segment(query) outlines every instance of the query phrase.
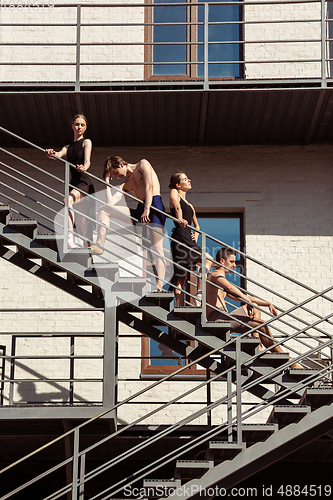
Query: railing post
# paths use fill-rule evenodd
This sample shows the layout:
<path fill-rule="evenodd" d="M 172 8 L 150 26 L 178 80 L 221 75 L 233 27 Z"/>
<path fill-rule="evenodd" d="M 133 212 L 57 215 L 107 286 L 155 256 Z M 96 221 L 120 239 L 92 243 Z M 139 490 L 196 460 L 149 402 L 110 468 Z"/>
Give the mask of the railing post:
<path fill-rule="evenodd" d="M 73 469 L 72 490 L 72 500 L 77 500 L 77 496 L 78 488 L 77 490 L 78 478 L 78 463 L 79 459 L 78 455 L 79 451 L 79 428 L 74 429 L 74 439 L 73 460 Z"/>
<path fill-rule="evenodd" d="M 210 406 L 212 401 L 211 400 L 211 384 L 209 383 L 208 382 L 206 387 L 207 395 L 207 406 Z M 210 409 L 207 413 L 207 425 L 210 426 L 212 425 L 212 421 L 211 416 L 212 418 L 212 413 Z M 210 377 L 210 371 L 208 368 L 206 371 L 206 380 L 209 381 Z"/>
<path fill-rule="evenodd" d="M 228 436 L 228 442 L 233 442 L 233 438 L 232 417 L 232 400 L 231 396 L 232 390 L 232 373 L 230 368 L 227 373 L 227 420 L 228 428 L 227 432 Z"/>
<path fill-rule="evenodd" d="M 209 8 L 209 4 L 205 2 L 204 7 L 204 90 L 208 90 L 209 89 L 208 70 L 208 44 L 209 36 L 208 38 L 209 33 L 208 32 Z"/>
<path fill-rule="evenodd" d="M 202 232 L 202 301 L 201 305 L 202 309 L 202 324 L 206 324 L 206 234 Z"/>
<path fill-rule="evenodd" d="M 80 92 L 80 46 L 81 24 L 81 5 L 77 5 L 77 27 L 76 48 L 76 71 L 75 86 L 75 90 L 76 92 Z"/>
<path fill-rule="evenodd" d="M 69 235 L 68 231 L 69 205 L 69 173 L 70 171 L 69 164 L 66 160 L 65 165 L 65 199 L 64 204 L 65 202 L 64 221 L 64 240 L 63 247 L 64 253 L 68 251 L 68 239 Z"/>
<path fill-rule="evenodd" d="M 16 337 L 17 336 L 13 335 L 12 340 L 11 352 L 10 367 L 10 379 L 11 381 L 9 387 L 9 405 L 11 406 L 13 405 L 14 391 L 14 387 L 15 367 L 15 360 L 14 356 L 16 355 Z"/>
<path fill-rule="evenodd" d="M 117 300 L 114 293 L 105 291 L 104 334 L 104 351 L 103 374 L 103 407 L 110 407 L 116 404 L 117 393 L 117 360 L 118 352 L 117 354 L 118 340 L 118 326 L 116 306 L 117 306 Z"/>
<path fill-rule="evenodd" d="M 322 83 L 321 81 L 321 86 L 325 88 L 327 87 L 326 62 L 326 7 L 326 0 L 321 0 L 321 77 Z"/>
<path fill-rule="evenodd" d="M 79 500 L 84 500 L 85 490 L 84 491 L 85 485 L 84 481 L 85 473 L 85 468 L 86 456 L 85 452 L 82 456 L 81 454 L 80 467 L 80 483 L 82 483 L 79 487 Z"/>
<path fill-rule="evenodd" d="M 236 340 L 236 403 L 237 413 L 236 417 L 237 425 L 237 444 L 242 444 L 242 430 L 241 407 L 241 396 L 242 392 L 241 381 L 241 338 L 239 335 Z"/>
<path fill-rule="evenodd" d="M 70 386 L 70 390 L 69 397 L 71 406 L 72 405 L 74 401 L 74 382 L 73 382 L 75 374 L 74 365 L 75 359 L 74 361 L 75 347 L 75 337 L 71 335 L 70 340 L 70 381 L 71 379 Z"/>

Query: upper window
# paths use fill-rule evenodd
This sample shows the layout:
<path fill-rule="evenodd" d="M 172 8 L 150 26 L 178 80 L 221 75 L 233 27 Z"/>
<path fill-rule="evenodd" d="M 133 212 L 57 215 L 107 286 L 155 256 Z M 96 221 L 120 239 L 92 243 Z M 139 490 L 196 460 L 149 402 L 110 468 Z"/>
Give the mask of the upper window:
<path fill-rule="evenodd" d="M 202 5 L 192 5 L 190 0 L 172 0 L 166 5 L 147 7 L 145 20 L 147 24 L 146 39 L 149 43 L 146 47 L 146 61 L 153 63 L 146 66 L 146 78 L 153 77 L 203 78 L 204 72 L 205 49 L 204 45 L 205 33 L 204 23 L 205 19 L 205 2 L 208 8 L 208 76 L 212 78 L 241 77 L 241 43 L 241 33 L 242 5 L 214 5 L 214 0 L 209 2 L 202 1 Z M 154 4 L 165 4 L 165 0 L 154 0 Z"/>

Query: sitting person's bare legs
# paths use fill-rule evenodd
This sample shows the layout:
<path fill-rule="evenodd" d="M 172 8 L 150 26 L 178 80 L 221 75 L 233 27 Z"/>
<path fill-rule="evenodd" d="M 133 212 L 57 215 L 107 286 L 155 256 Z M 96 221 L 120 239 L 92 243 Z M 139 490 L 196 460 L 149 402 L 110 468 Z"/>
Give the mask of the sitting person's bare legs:
<path fill-rule="evenodd" d="M 261 314 L 259 310 L 255 308 L 254 318 L 251 322 L 252 327 L 260 327 L 257 332 L 252 332 L 252 337 L 257 338 L 259 337 L 261 346 L 263 346 L 273 352 L 284 353 L 284 352 L 280 346 L 275 344 L 274 338 L 268 326 L 269 325 L 259 326 L 265 321 L 261 319 Z M 296 362 L 290 368 L 298 368 L 302 369 L 302 366 Z M 246 306 L 242 306 L 246 310 Z M 262 347 L 258 349 L 262 351 Z"/>

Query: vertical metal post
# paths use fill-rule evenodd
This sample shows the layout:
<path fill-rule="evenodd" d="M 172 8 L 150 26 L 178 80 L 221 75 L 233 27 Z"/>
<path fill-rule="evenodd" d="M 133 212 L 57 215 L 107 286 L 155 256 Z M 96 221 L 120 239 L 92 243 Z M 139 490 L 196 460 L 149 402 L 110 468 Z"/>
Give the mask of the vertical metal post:
<path fill-rule="evenodd" d="M 115 405 L 117 393 L 117 367 L 116 362 L 117 358 L 118 328 L 118 324 L 116 314 L 116 297 L 114 293 L 105 291 L 105 301 L 104 324 L 104 352 L 103 375 L 103 407 L 110 407 Z"/>
<path fill-rule="evenodd" d="M 325 88 L 327 87 L 326 66 L 326 11 L 326 0 L 321 0 L 321 77 L 322 83 L 321 81 L 321 86 Z"/>
<path fill-rule="evenodd" d="M 211 384 L 209 383 L 208 382 L 206 386 L 207 394 L 207 405 L 208 407 L 211 403 Z M 212 425 L 211 415 L 211 411 L 210 409 L 207 413 L 207 425 L 210 426 Z M 210 371 L 208 368 L 206 371 L 206 380 L 209 380 L 210 378 Z"/>
<path fill-rule="evenodd" d="M 68 239 L 69 235 L 68 231 L 69 203 L 69 175 L 70 169 L 69 164 L 66 160 L 65 165 L 65 198 L 64 196 L 65 201 L 64 222 L 64 249 L 63 247 L 64 252 L 68 252 Z"/>
<path fill-rule="evenodd" d="M 15 373 L 15 359 L 12 358 L 14 357 L 11 357 L 10 364 L 10 380 L 14 381 Z M 13 405 L 14 387 L 14 382 L 10 382 L 9 391 L 9 406 Z M 16 337 L 17 336 L 13 335 L 12 340 L 11 352 L 11 356 L 14 356 L 16 355 Z"/>
<path fill-rule="evenodd" d="M 209 4 L 205 2 L 204 7 L 204 90 L 208 90 L 209 88 L 208 73 L 208 43 L 209 37 L 208 38 L 209 31 L 208 33 L 209 8 Z"/>
<path fill-rule="evenodd" d="M 236 415 L 237 423 L 237 444 L 242 444 L 242 430 L 241 407 L 241 351 L 241 338 L 239 335 L 236 340 L 236 399 L 237 417 Z"/>
<path fill-rule="evenodd" d="M 75 86 L 75 90 L 76 92 L 80 92 L 80 46 L 81 24 L 81 5 L 77 5 L 77 27 L 76 48 L 76 71 Z"/>
<path fill-rule="evenodd" d="M 80 465 L 80 483 L 82 483 L 79 487 L 79 500 L 84 500 L 84 496 L 85 492 L 84 490 L 85 486 L 84 484 L 85 470 L 86 454 L 84 454 L 81 456 Z"/>
<path fill-rule="evenodd" d="M 232 419 L 232 400 L 230 396 L 232 391 L 232 373 L 230 368 L 227 373 L 227 399 L 228 397 L 227 404 L 227 413 L 228 433 L 228 442 L 233 442 L 233 438 Z"/>
<path fill-rule="evenodd" d="M 201 303 L 202 311 L 202 324 L 206 324 L 206 234 L 202 232 L 202 305 Z"/>
<path fill-rule="evenodd" d="M 77 495 L 78 489 L 77 491 L 78 475 L 78 463 L 79 459 L 78 455 L 79 451 L 79 430 L 77 427 L 74 431 L 74 439 L 73 460 L 73 471 L 72 492 L 72 500 L 77 500 Z"/>
<path fill-rule="evenodd" d="M 71 335 L 70 340 L 70 381 L 71 379 L 70 386 L 70 395 L 69 393 L 70 404 L 73 404 L 74 400 L 74 383 L 73 381 L 75 372 L 74 367 L 74 362 L 75 342 L 75 337 Z"/>

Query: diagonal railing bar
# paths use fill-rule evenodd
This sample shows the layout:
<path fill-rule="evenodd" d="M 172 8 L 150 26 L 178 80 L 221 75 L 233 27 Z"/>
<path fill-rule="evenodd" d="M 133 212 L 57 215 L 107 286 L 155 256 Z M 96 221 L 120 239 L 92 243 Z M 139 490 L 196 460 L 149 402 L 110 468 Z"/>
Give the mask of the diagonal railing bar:
<path fill-rule="evenodd" d="M 183 425 L 191 421 L 206 412 L 227 401 L 236 395 L 236 391 L 234 391 L 229 397 L 225 396 L 212 404 L 179 422 L 175 424 L 146 440 L 143 444 L 135 446 L 132 450 L 125 452 L 126 458 L 139 451 L 138 446 L 142 449 L 148 446 L 157 440 L 170 434 Z M 117 458 L 106 463 L 86 475 L 83 482 L 81 481 L 77 484 L 79 485 L 86 481 L 95 477 L 99 474 L 107 470 L 118 462 Z M 296 382 L 291 388 L 279 392 L 277 400 L 278 401 L 290 394 L 294 392 L 294 388 L 297 386 L 303 387 L 304 381 L 302 382 Z M 222 373 L 213 377 L 213 378 L 205 382 L 188 392 L 194 392 L 194 391 L 224 375 L 233 368 L 229 368 Z M 231 427 L 226 424 L 222 424 L 212 431 L 207 431 L 211 438 L 216 435 L 222 430 Z M 114 436 L 109 436 L 89 448 L 80 452 L 79 457 L 85 454 L 96 446 L 104 443 Z M 243 386 L 242 391 L 243 392 L 256 385 L 256 382 L 261 379 L 265 381 L 267 377 L 266 374 L 255 381 L 253 381 Z M 181 453 L 184 453 L 189 451 L 199 443 L 193 445 L 193 441 L 191 440 L 192 446 L 183 445 Z M 309 375 L 307 379 L 314 381 L 321 379 L 321 373 L 318 373 L 313 375 Z M 261 404 L 265 407 L 276 402 L 275 397 L 274 397 Z M 256 408 L 246 418 L 252 416 L 262 410 L 257 404 L 254 408 Z M 125 481 L 128 486 L 144 476 L 139 478 L 136 477 L 131 483 L 128 483 L 128 477 L 117 484 L 121 484 Z M 326 373 L 330 373 L 333 369 L 333 366 L 329 369 L 321 367 L 321 372 Z M 57 498 L 52 495 L 43 500 L 49 500 Z M 138 420 L 127 426 L 126 429 L 138 423 Z M 122 490 L 121 489 L 112 492 L 112 496 Z M 243 413 L 245 415 L 252 410 L 250 409 Z M 172 457 L 170 461 L 180 456 L 178 453 L 177 457 Z M 93 500 L 99 496 L 100 494 L 90 499 Z M 273 371 L 279 372 L 279 368 L 277 368 Z M 146 418 L 144 415 L 139 421 Z M 164 409 L 165 408 L 163 406 L 157 410 Z M 116 485 L 114 485 L 106 490 L 107 491 Z M 208 439 L 204 439 L 200 442 L 204 442 Z M 65 493 L 65 487 L 61 492 Z M 152 472 L 157 469 L 154 469 L 148 472 Z M 331 345 L 331 340 L 327 342 Z M 197 441 L 198 437 L 194 439 Z M 213 436 L 211 434 L 213 431 Z M 179 396 L 183 397 L 184 395 Z"/>
<path fill-rule="evenodd" d="M 298 304 L 294 306 L 289 309 L 282 312 L 277 316 L 270 318 L 262 323 L 261 323 L 259 327 L 254 327 L 249 329 L 243 334 L 241 334 L 241 337 L 245 337 L 252 333 L 257 331 L 261 327 L 268 325 L 293 311 L 297 309 L 300 305 L 305 304 L 321 296 L 329 291 L 333 289 L 333 286 L 331 286 L 309 298 L 306 299 L 298 305 Z M 296 337 L 301 333 L 312 327 L 312 324 L 300 329 L 299 329 L 293 334 L 289 335 L 286 339 L 282 339 L 281 341 L 275 341 L 275 346 L 283 345 L 286 342 Z M 325 321 L 333 316 L 333 313 L 332 313 L 318 319 L 314 324 L 315 325 Z M 260 334 L 270 339 L 272 338 L 262 332 Z M 298 353 L 294 348 L 289 346 L 289 349 L 294 352 Z M 224 312 L 225 315 L 231 317 L 229 313 Z M 260 356 L 262 354 L 267 351 L 263 351 L 257 355 Z M 238 340 L 236 339 L 230 341 L 235 342 Z M 239 321 L 243 324 L 248 326 L 240 320 Z M 269 347 L 267 350 L 271 349 Z M 315 347 L 318 349 L 318 346 Z"/>
<path fill-rule="evenodd" d="M 19 156 L 18 156 L 11 152 L 5 149 L 0 147 L 0 151 L 2 151 L 7 154 L 20 161 L 40 172 L 47 175 L 57 181 L 62 183 L 66 182 L 62 179 L 49 172 L 42 168 L 34 164 Z M 7 133 L 24 142 L 26 142 L 31 146 L 45 153 L 45 150 L 34 144 L 12 133 L 0 126 L 0 130 L 1 130 Z M 53 190 L 53 188 L 49 188 L 46 184 L 45 187 L 51 190 Z M 20 172 L 22 175 L 24 174 Z"/>
<path fill-rule="evenodd" d="M 245 384 L 242 390 L 242 392 L 247 390 L 258 383 L 262 379 L 263 382 L 267 379 L 267 375 L 262 375 L 264 376 L 260 377 L 254 381 L 252 381 L 249 385 Z M 115 459 L 116 461 L 113 460 L 104 465 L 99 467 L 99 473 L 103 472 L 108 469 L 112 466 L 119 462 Z M 327 373 L 327 369 L 328 368 L 324 368 L 323 369 L 321 365 L 321 371 L 314 375 L 312 375 L 308 376 L 309 380 L 313 378 L 314 377 L 316 377 L 315 381 L 316 380 L 320 380 L 321 378 L 321 374 L 323 373 Z M 230 370 L 232 370 L 232 368 L 226 370 L 222 373 L 218 375 L 215 376 L 205 383 L 202 384 L 193 390 L 197 390 L 197 388 L 201 386 L 211 382 L 216 379 L 223 376 L 224 375 Z M 88 480 L 94 477 L 99 474 L 92 474 L 96 471 L 91 471 L 86 477 L 85 475 L 85 480 Z M 316 347 L 314 348 L 308 352 L 303 354 L 300 358 L 303 358 L 316 351 Z M 281 368 L 276 368 L 276 369 L 272 371 L 270 375 L 274 376 L 275 372 L 277 375 L 281 370 Z M 330 340 L 326 342 L 324 347 L 331 346 L 333 342 L 333 340 Z M 283 366 L 284 370 L 286 366 L 290 366 L 294 361 L 290 360 L 290 361 L 284 364 Z M 98 443 L 95 444 L 97 445 L 106 442 L 110 438 L 114 436 L 110 436 L 110 437 L 104 439 Z M 291 387 L 301 385 L 302 388 L 304 384 L 304 379 L 302 382 L 298 382 Z M 94 446 L 82 451 L 81 454 L 87 453 L 89 451 L 94 448 Z M 163 433 L 163 437 L 164 436 L 166 431 L 162 431 L 162 434 L 155 435 L 157 439 L 161 438 Z M 146 446 L 148 446 L 152 442 L 149 440 L 146 441 Z M 281 391 L 279 391 L 279 401 L 284 396 L 281 396 Z M 138 423 L 137 421 L 131 424 L 130 423 L 130 427 Z M 235 397 L 236 391 L 234 391 L 231 397 Z M 248 360 L 244 365 L 247 365 L 252 360 Z M 272 404 L 272 399 L 270 399 L 268 404 Z M 253 356 L 252 359 L 253 360 L 257 358 L 257 356 Z M 119 489 L 118 491 L 111 493 L 113 494 L 118 493 Z M 135 454 L 137 451 L 136 447 L 134 452 Z M 329 371 L 333 369 L 332 367 L 328 372 L 330 373 L 331 372 Z M 106 465 L 110 464 L 111 463 L 110 467 Z M 157 410 L 160 411 L 161 407 Z M 171 433 L 174 429 L 170 430 Z M 206 411 L 208 411 L 212 408 L 210 408 Z M 195 415 L 194 418 L 198 418 Z M 182 425 L 184 425 L 184 422 L 182 422 Z M 173 424 L 177 426 L 179 425 L 177 424 Z M 290 393 L 294 392 L 295 391 L 291 391 Z M 262 410 L 258 410 L 255 412 L 260 411 Z M 225 398 L 229 399 L 227 396 Z M 220 403 L 217 404 L 220 404 L 221 402 L 219 399 Z M 185 423 L 189 423 L 188 421 Z M 332 312 L 331 317 L 333 314 Z M 190 422 L 192 419 L 191 417 Z"/>
<path fill-rule="evenodd" d="M 28 206 L 21 202 L 18 203 L 17 200 L 16 200 L 8 195 L 3 195 L 6 199 L 12 201 L 13 203 L 18 204 L 22 207 L 31 212 L 38 215 L 43 219 L 45 219 L 49 221 L 50 222 L 54 222 L 50 218 L 34 209 L 33 208 Z M 12 210 L 19 214 L 25 216 L 23 217 L 30 218 L 26 214 L 22 214 L 20 211 L 16 210 L 11 207 L 11 211 Z M 10 186 L 8 186 L 2 182 L 0 182 L 0 184 L 13 190 Z M 37 223 L 41 225 L 47 229 L 52 229 L 47 226 L 44 225 L 39 222 Z M 21 192 L 16 190 L 13 191 L 20 194 L 21 194 Z"/>
<path fill-rule="evenodd" d="M 46 205 L 38 200 L 36 200 L 30 196 L 8 185 L 3 182 L 1 182 L 2 185 L 16 193 L 21 194 L 23 197 L 28 199 L 32 201 L 38 205 L 41 206 L 54 213 L 57 214 L 57 211 Z M 9 176 L 9 174 L 5 172 L 0 169 L 0 173 L 4 173 L 5 175 Z M 45 196 L 47 197 L 54 201 L 58 200 L 54 200 L 51 196 Z M 12 179 L 17 180 L 15 177 L 11 177 Z M 31 187 L 31 186 L 27 184 L 26 187 Z"/>
<path fill-rule="evenodd" d="M 273 289 L 270 288 L 263 284 L 257 282 L 248 276 L 246 276 L 232 269 L 233 274 L 241 278 L 246 278 L 247 281 L 252 283 L 258 286 L 264 290 L 269 292 L 275 295 L 279 298 L 291 303 L 295 305 L 297 303 L 288 297 L 281 294 Z M 306 308 L 302 307 L 301 309 L 320 318 L 320 314 L 316 312 Z M 251 295 L 249 291 L 239 286 L 240 289 L 247 294 Z M 296 316 L 293 318 L 299 321 L 304 322 L 306 321 Z M 215 260 L 215 263 L 224 268 L 230 270 L 220 263 L 217 263 Z M 210 285 L 219 288 L 216 284 L 210 282 Z M 252 304 L 254 308 L 258 308 L 257 304 Z M 323 330 L 321 333 L 325 333 Z M 332 324 L 333 322 L 328 322 Z M 262 297 L 257 297 L 260 298 Z"/>
<path fill-rule="evenodd" d="M 277 373 L 281 370 L 278 368 L 274 370 L 273 369 L 272 374 Z M 294 362 L 292 361 L 291 360 L 283 366 L 290 365 Z M 255 385 L 259 382 L 260 378 L 255 381 L 251 382 Z M 57 439 L 57 440 L 53 440 L 53 442 L 49 443 L 49 445 L 54 444 L 52 443 L 62 438 L 64 435 Z M 305 353 L 300 357 L 306 357 L 309 353 Z M 267 378 L 267 376 L 265 375 L 261 377 L 263 380 Z M 330 345 L 331 345 L 332 341 L 329 341 L 325 344 Z M 177 371 L 179 372 L 183 370 L 181 369 L 187 367 L 183 367 Z M 210 381 L 207 381 L 207 383 L 213 381 L 213 377 Z M 158 385 L 159 381 L 152 385 Z M 196 361 L 192 363 L 196 363 L 201 360 L 196 360 Z M 86 424 L 80 424 L 82 425 L 78 427 L 81 427 Z M 124 403 L 125 402 L 120 402 L 119 405 Z M 137 394 L 133 396 L 137 398 Z M 96 418 L 89 420 L 91 421 L 96 419 Z M 221 374 L 219 374 L 218 377 L 221 377 Z M 6 470 L 5 469 L 2 471 L 0 471 L 0 473 Z M 325 369 L 321 371 L 328 371 Z M 171 375 L 171 376 L 175 375 L 176 371 L 175 373 Z M 311 351 L 313 351 L 317 348 L 315 348 Z M 256 356 L 252 357 L 256 359 Z M 37 453 L 40 450 L 36 450 Z M 13 467 L 16 464 L 12 464 Z M 9 497 L 5 497 L 3 498 L 7 498 Z M 131 399 L 131 396 L 130 398 L 127 399 Z M 111 411 L 111 410 L 112 409 L 108 410 Z M 21 486 L 24 487 L 24 486 L 25 485 Z M 168 378 L 170 377 L 165 377 Z M 70 433 L 65 433 L 68 434 Z"/>
<path fill-rule="evenodd" d="M 125 478 L 101 493 L 91 498 L 91 500 L 97 500 L 100 496 L 106 492 L 113 496 L 122 491 L 122 487 L 109 493 L 112 488 L 125 484 L 129 486 L 140 479 L 144 478 L 147 473 L 151 473 L 159 469 L 159 465 L 163 460 L 163 465 L 175 459 L 191 450 L 201 442 L 204 442 L 213 437 L 219 434 L 222 430 L 227 429 L 233 425 L 237 417 L 234 417 L 232 424 L 222 424 L 209 430 L 200 437 L 192 439 L 190 444 L 185 444 L 173 451 L 138 471 Z M 295 383 L 292 389 L 288 388 L 277 394 L 277 396 L 269 400 L 260 402 L 253 411 L 247 410 L 241 415 L 248 418 L 259 412 L 265 407 L 273 404 L 293 393 L 296 387 L 302 387 L 305 381 Z M 229 397 L 225 396 L 203 409 L 196 412 L 182 421 L 182 426 L 205 413 L 213 409 L 237 394 L 235 390 Z M 255 385 L 255 380 L 242 388 L 242 392 Z M 306 378 L 315 382 L 318 374 L 314 375 L 310 375 Z M 329 373 L 333 372 L 333 366 L 329 369 L 322 369 L 322 372 Z M 267 376 L 262 376 L 257 380 L 263 379 Z M 273 371 L 279 371 L 278 368 Z"/>
<path fill-rule="evenodd" d="M 0 164 L 7 168 L 8 169 L 33 182 L 44 187 L 44 188 L 47 187 L 47 186 L 36 179 L 12 167 L 6 163 L 0 161 Z M 54 198 L 44 192 L 43 192 L 38 191 L 44 196 L 49 198 L 58 203 L 63 203 L 55 198 Z M 63 198 L 63 194 L 56 190 L 50 187 L 48 187 L 48 190 L 53 192 Z M 9 174 L 3 171 L 1 171 L 7 175 L 9 175 Z M 36 189 L 37 188 L 33 188 L 31 185 L 32 189 Z M 46 171 L 41 170 L 44 172 Z M 20 179 L 15 179 L 18 180 Z"/>
<path fill-rule="evenodd" d="M 224 342 L 219 347 L 205 354 L 199 358 L 192 362 L 178 369 L 174 372 L 165 376 L 161 379 L 142 389 L 133 395 L 130 396 L 124 400 L 109 408 L 98 415 L 77 426 L 80 429 L 102 417 L 114 410 L 127 403 L 139 396 L 152 389 L 164 382 L 168 380 L 181 373 L 181 372 L 198 363 L 207 357 L 219 351 L 224 345 Z M 31 457 L 62 439 L 68 436 L 73 433 L 74 428 L 46 444 L 22 458 L 1 470 L 0 469 L 0 474 L 1 474 L 12 468 L 20 463 L 26 459 Z"/>
<path fill-rule="evenodd" d="M 313 329 L 323 333 L 327 337 L 331 337 L 333 336 L 320 329 L 312 323 L 312 324 L 304 320 L 300 322 L 305 324 Z M 290 338 L 283 330 L 272 323 L 271 326 L 276 331 L 282 334 L 286 339 L 287 342 Z M 309 338 L 318 342 L 319 344 L 323 342 L 318 336 L 313 336 L 308 332 L 304 330 L 305 335 Z M 269 316 L 271 318 L 275 319 L 276 317 L 272 314 L 266 311 L 257 305 L 253 304 L 255 308 Z M 281 319 L 280 321 L 291 328 L 296 329 L 299 334 L 300 330 L 293 324 Z M 302 338 L 297 337 L 298 342 L 306 347 L 313 347 L 301 339 Z M 235 308 L 237 307 L 235 305 L 226 300 L 225 303 Z M 220 311 L 217 307 L 210 305 L 211 308 L 216 311 Z M 297 316 L 290 314 L 287 315 L 298 320 L 299 319 Z M 315 364 L 320 366 L 322 365 L 314 360 L 310 360 Z M 322 321 L 322 316 L 316 315 L 320 320 L 318 324 Z M 210 284 L 218 288 L 219 288 L 217 284 L 212 283 Z M 247 324 L 240 320 L 240 323 L 245 326 Z M 324 359 L 331 359 L 327 354 Z M 225 313 L 228 314 L 231 319 L 233 318 L 230 313 Z M 240 287 L 239 287 L 244 293 L 246 290 Z M 277 307 L 277 311 L 278 310 L 282 312 L 283 310 Z M 329 319 L 324 320 L 329 322 Z"/>

